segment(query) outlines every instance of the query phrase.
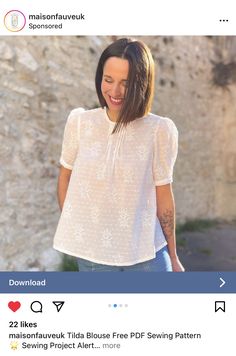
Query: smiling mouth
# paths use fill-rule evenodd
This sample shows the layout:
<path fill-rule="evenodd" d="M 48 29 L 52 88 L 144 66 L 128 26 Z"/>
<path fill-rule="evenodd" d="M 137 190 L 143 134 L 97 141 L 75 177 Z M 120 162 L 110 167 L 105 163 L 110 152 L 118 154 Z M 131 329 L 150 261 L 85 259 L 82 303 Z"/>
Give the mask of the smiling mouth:
<path fill-rule="evenodd" d="M 114 98 L 110 96 L 109 97 L 109 98 L 112 104 L 117 105 L 121 105 L 123 102 L 123 98 Z"/>

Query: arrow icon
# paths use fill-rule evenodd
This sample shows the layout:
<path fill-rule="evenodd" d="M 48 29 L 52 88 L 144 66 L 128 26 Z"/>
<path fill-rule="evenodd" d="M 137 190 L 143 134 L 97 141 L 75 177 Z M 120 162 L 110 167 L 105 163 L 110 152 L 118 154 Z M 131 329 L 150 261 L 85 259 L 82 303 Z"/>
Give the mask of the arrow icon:
<path fill-rule="evenodd" d="M 52 303 L 56 306 L 57 312 L 59 312 L 64 304 L 66 302 L 62 301 L 53 301 Z"/>
<path fill-rule="evenodd" d="M 220 277 L 220 279 L 222 283 L 220 284 L 220 288 L 226 283 L 223 279 L 223 278 Z"/>

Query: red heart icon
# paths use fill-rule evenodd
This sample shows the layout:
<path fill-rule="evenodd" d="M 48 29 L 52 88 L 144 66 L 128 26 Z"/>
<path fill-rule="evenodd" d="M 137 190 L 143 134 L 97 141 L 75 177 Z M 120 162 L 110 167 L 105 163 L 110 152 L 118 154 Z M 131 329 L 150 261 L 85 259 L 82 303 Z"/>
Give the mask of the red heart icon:
<path fill-rule="evenodd" d="M 18 301 L 12 302 L 14 301 L 10 301 L 8 304 L 8 307 L 14 312 L 15 312 L 21 307 L 21 303 Z"/>

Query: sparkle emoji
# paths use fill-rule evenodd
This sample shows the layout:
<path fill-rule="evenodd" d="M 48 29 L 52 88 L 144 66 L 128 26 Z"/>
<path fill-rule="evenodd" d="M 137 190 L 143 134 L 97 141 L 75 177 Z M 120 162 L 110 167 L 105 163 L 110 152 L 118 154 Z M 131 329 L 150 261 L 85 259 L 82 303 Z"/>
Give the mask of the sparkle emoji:
<path fill-rule="evenodd" d="M 18 342 L 16 341 L 12 341 L 10 344 L 10 348 L 13 350 L 17 350 L 18 348 Z"/>

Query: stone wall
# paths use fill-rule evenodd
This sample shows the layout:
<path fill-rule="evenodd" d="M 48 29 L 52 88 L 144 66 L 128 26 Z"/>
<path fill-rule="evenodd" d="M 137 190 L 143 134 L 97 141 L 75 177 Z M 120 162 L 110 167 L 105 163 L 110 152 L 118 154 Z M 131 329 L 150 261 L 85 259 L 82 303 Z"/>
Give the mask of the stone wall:
<path fill-rule="evenodd" d="M 102 50 L 112 41 L 112 37 L 83 37 L 79 36 L 51 37 L 17 37 L 0 37 L 0 40 L 0 176 L 0 209 L 0 270 L 55 270 L 60 262 L 61 256 L 51 246 L 59 215 L 59 211 L 56 198 L 56 188 L 62 137 L 66 118 L 71 109 L 77 107 L 92 108 L 98 105 L 94 87 L 94 76 L 97 62 Z M 187 219 L 212 218 L 231 220 L 236 217 L 236 85 L 236 37 L 200 37 L 139 37 L 151 47 L 157 66 L 156 81 L 156 91 L 152 112 L 172 118 L 179 129 L 179 153 L 175 171 L 174 182 L 178 222 L 183 222 Z"/>

